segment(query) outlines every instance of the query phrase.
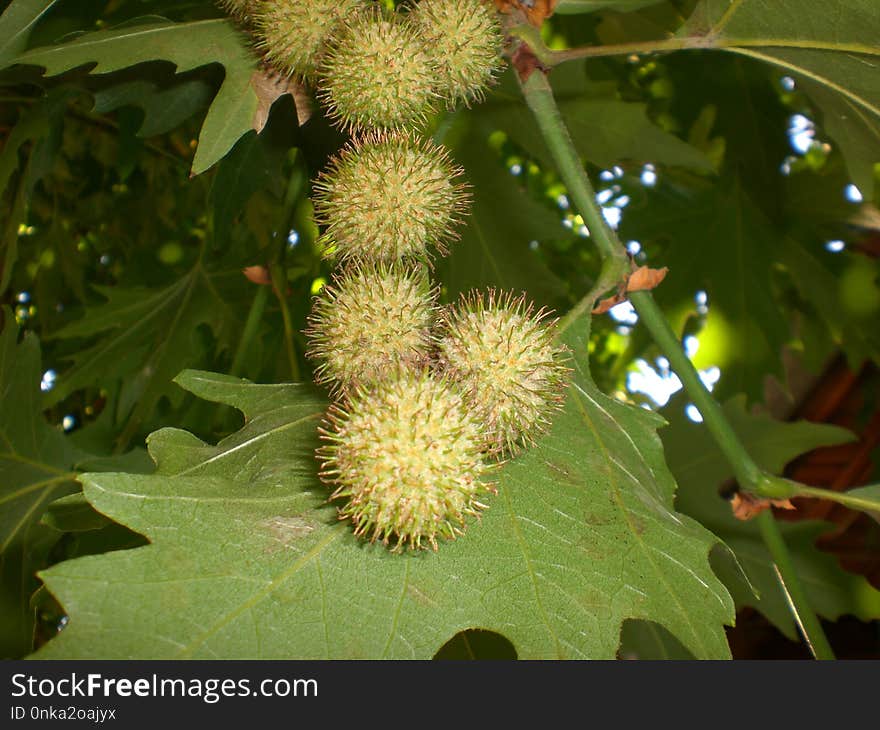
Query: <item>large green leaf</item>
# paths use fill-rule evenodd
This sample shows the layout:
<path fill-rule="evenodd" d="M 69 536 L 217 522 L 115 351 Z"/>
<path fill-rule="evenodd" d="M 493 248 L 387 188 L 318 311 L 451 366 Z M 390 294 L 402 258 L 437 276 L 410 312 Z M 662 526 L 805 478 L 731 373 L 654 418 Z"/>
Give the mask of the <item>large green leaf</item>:
<path fill-rule="evenodd" d="M 5 326 L 0 336 L 0 480 L 0 586 L 0 657 L 15 658 L 30 650 L 32 634 L 32 616 L 28 604 L 30 596 L 37 586 L 35 571 L 43 564 L 51 539 L 48 529 L 38 524 L 43 511 L 53 499 L 77 489 L 73 467 L 82 455 L 59 430 L 50 426 L 42 416 L 40 384 L 41 373 L 39 344 L 34 334 L 26 334 L 21 343 L 17 344 L 18 332 L 11 311 L 5 307 L 0 313 Z"/>
<path fill-rule="evenodd" d="M 47 75 L 52 76 L 83 65 L 95 64 L 90 73 L 108 73 L 149 61 L 165 60 L 175 64 L 179 73 L 213 63 L 221 63 L 225 69 L 225 78 L 205 118 L 193 164 L 193 174 L 200 174 L 221 159 L 242 135 L 251 130 L 258 103 L 251 81 L 256 65 L 245 39 L 229 22 L 220 19 L 177 23 L 148 21 L 85 34 L 60 45 L 33 49 L 11 59 L 12 63 L 37 65 L 45 68 Z"/>
<path fill-rule="evenodd" d="M 679 484 L 676 507 L 719 535 L 734 552 L 749 581 L 759 594 L 755 595 L 740 577 L 739 570 L 719 562 L 718 569 L 739 606 L 754 606 L 790 637 L 796 638 L 795 624 L 774 570 L 772 557 L 763 543 L 758 524 L 735 519 L 730 506 L 718 493 L 719 486 L 733 475 L 722 454 L 703 427 L 684 418 L 680 400 L 674 400 L 668 409 L 671 426 L 661 432 L 669 464 Z M 853 614 L 865 620 L 880 618 L 880 594 L 864 578 L 842 572 L 834 557 L 818 550 L 814 541 L 829 525 L 812 521 L 795 523 L 779 522 L 780 527 L 812 606 L 823 616 L 832 620 L 846 614 Z M 803 453 L 818 447 L 845 443 L 853 439 L 851 432 L 832 426 L 806 422 L 784 423 L 766 416 L 747 414 L 743 398 L 736 398 L 725 404 L 725 413 L 749 452 L 760 466 L 773 473 L 781 473 L 786 463 Z"/>
<path fill-rule="evenodd" d="M 32 30 L 37 23 L 55 4 L 56 0 L 13 0 L 6 8 L 0 16 L 0 67 L 25 49 Z"/>
<path fill-rule="evenodd" d="M 880 161 L 880 90 L 880 14 L 875 0 L 802 0 L 796 4 L 763 0 L 702 0 L 680 34 L 693 38 L 695 46 L 721 48 L 775 64 L 804 83 L 824 112 L 827 129 L 841 145 L 854 180 L 868 196 L 873 195 L 873 165 Z"/>
<path fill-rule="evenodd" d="M 500 470 L 498 491 L 480 523 L 471 523 L 465 535 L 433 552 L 393 554 L 382 546 L 360 543 L 336 516 L 315 476 L 316 427 L 325 401 L 303 385 L 260 385 L 208 373 L 185 371 L 178 382 L 202 397 L 235 406 L 245 414 L 244 428 L 213 447 L 176 428 L 152 434 L 148 445 L 159 469 L 156 475 L 90 474 L 82 478 L 86 497 L 97 510 L 146 535 L 153 543 L 145 548 L 64 562 L 43 573 L 43 578 L 71 615 L 66 631 L 39 652 L 37 657 L 122 657 L 429 658 L 460 630 L 477 627 L 502 633 L 513 643 L 520 658 L 614 658 L 622 624 L 627 617 L 651 620 L 667 628 L 697 657 L 728 657 L 723 624 L 732 620 L 732 600 L 709 568 L 708 553 L 716 539 L 699 524 L 672 511 L 674 481 L 665 466 L 656 428 L 662 423 L 658 416 L 607 398 L 596 389 L 586 369 L 588 320 L 565 333 L 576 354 L 576 371 L 565 409 L 536 447 Z"/>

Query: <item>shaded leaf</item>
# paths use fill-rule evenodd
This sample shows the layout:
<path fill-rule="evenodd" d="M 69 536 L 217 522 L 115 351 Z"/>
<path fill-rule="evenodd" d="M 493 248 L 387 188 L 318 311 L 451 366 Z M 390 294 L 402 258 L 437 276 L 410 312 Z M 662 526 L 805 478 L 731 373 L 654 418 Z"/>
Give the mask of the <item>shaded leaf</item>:
<path fill-rule="evenodd" d="M 315 475 L 316 426 L 325 404 L 308 386 L 260 384 L 189 370 L 178 381 L 198 395 L 239 408 L 246 415 L 244 428 L 213 447 L 178 429 L 158 430 L 148 441 L 159 470 L 155 476 L 89 474 L 83 477 L 86 497 L 99 511 L 146 535 L 153 544 L 141 549 L 80 559 L 54 566 L 42 576 L 71 615 L 69 628 L 36 655 L 42 657 L 316 657 L 429 658 L 456 633 L 475 626 L 498 632 L 512 642 L 520 658 L 614 658 L 625 618 L 644 618 L 665 626 L 697 657 L 728 657 L 723 624 L 732 620 L 732 602 L 708 566 L 708 552 L 716 539 L 696 523 L 672 511 L 674 482 L 665 467 L 656 428 L 661 422 L 657 416 L 607 398 L 596 390 L 585 365 L 589 320 L 583 319 L 565 337 L 577 354 L 577 374 L 565 408 L 538 446 L 500 470 L 499 492 L 480 523 L 471 523 L 465 536 L 432 552 L 393 554 L 382 546 L 360 543 L 337 517 Z"/>
<path fill-rule="evenodd" d="M 873 165 L 880 161 L 880 65 L 880 18 L 875 0 L 803 0 L 796 9 L 786 3 L 773 3 L 762 0 L 702 0 L 680 34 L 701 37 L 700 46 L 722 48 L 776 65 L 806 84 L 806 90 L 814 92 L 814 100 L 825 112 L 826 127 L 840 143 L 852 175 L 869 197 L 873 195 Z"/>
<path fill-rule="evenodd" d="M 680 485 L 675 506 L 717 534 L 732 551 L 749 581 L 760 595 L 756 596 L 743 581 L 738 568 L 722 561 L 713 564 L 740 606 L 754 606 L 789 637 L 795 638 L 797 633 L 790 611 L 773 569 L 773 560 L 762 540 L 757 523 L 736 520 L 729 505 L 718 493 L 719 486 L 732 476 L 729 466 L 704 427 L 684 417 L 681 399 L 675 399 L 665 411 L 672 424 L 661 432 L 669 466 Z M 779 527 L 791 552 L 795 567 L 812 605 L 822 616 L 833 620 L 845 614 L 853 614 L 865 620 L 880 617 L 880 593 L 872 588 L 863 577 L 842 573 L 834 557 L 817 549 L 814 540 L 829 527 L 819 522 L 779 522 Z M 761 468 L 780 474 L 786 464 L 797 456 L 818 447 L 845 443 L 853 439 L 852 433 L 837 427 L 806 422 L 786 423 L 746 413 L 744 398 L 736 398 L 725 404 L 724 411 L 748 451 Z"/>
<path fill-rule="evenodd" d="M 577 14 L 594 12 L 600 10 L 613 10 L 621 12 L 628 12 L 659 3 L 662 0 L 559 0 L 558 4 L 555 12 L 561 14 Z"/>
<path fill-rule="evenodd" d="M 150 22 L 84 34 L 67 43 L 30 50 L 13 59 L 14 63 L 42 66 L 49 77 L 86 64 L 95 64 L 90 73 L 108 73 L 148 61 L 165 60 L 175 64 L 180 73 L 212 63 L 222 63 L 226 72 L 225 79 L 211 105 L 202 127 L 192 169 L 194 175 L 204 172 L 224 156 L 240 137 L 250 129 L 257 107 L 257 97 L 251 84 L 255 61 L 243 36 L 228 22 L 220 19 L 175 23 L 146 19 Z"/>
<path fill-rule="evenodd" d="M 857 317 L 845 307 L 842 298 L 843 279 L 826 265 L 820 252 L 811 252 L 807 246 L 801 245 L 791 237 L 787 236 L 780 240 L 780 260 L 791 275 L 792 283 L 827 330 L 828 339 L 843 350 L 853 367 L 858 368 L 867 358 L 876 358 L 880 352 L 880 330 L 869 325 L 870 315 Z"/>
<path fill-rule="evenodd" d="M 674 165 L 705 172 L 713 171 L 711 161 L 697 148 L 656 126 L 647 115 L 647 106 L 642 103 L 621 101 L 613 96 L 615 90 L 589 81 L 581 64 L 565 64 L 554 69 L 549 76 L 556 100 L 576 147 L 582 158 L 598 166 L 609 167 L 622 161 L 651 162 L 660 165 Z M 506 74 L 499 89 L 483 104 L 473 111 L 489 124 L 508 133 L 515 142 L 548 165 L 552 165 L 552 160 L 529 110 L 525 107 L 512 73 Z"/>
<path fill-rule="evenodd" d="M 188 273 L 164 287 L 94 287 L 107 299 L 106 303 L 88 308 L 83 318 L 66 326 L 52 335 L 52 339 L 86 339 L 86 346 L 69 357 L 72 366 L 62 372 L 54 388 L 45 395 L 47 404 L 58 403 L 75 391 L 90 386 L 106 386 L 123 378 L 126 386 L 119 404 L 118 420 L 128 419 L 127 433 L 122 434 L 126 443 L 151 415 L 159 399 L 165 396 L 179 403 L 181 394 L 172 384 L 173 377 L 183 367 L 199 362 L 205 357 L 204 346 L 197 334 L 199 326 L 208 325 L 216 338 L 219 351 L 229 347 L 239 320 L 224 293 L 227 278 L 236 281 L 243 278 L 239 271 L 207 272 L 200 259 Z"/>
<path fill-rule="evenodd" d="M 619 650 L 619 658 L 626 660 L 693 660 L 693 656 L 676 638 L 660 625 L 649 621 L 629 620 L 624 623 L 621 635 L 621 644 Z"/>
<path fill-rule="evenodd" d="M 143 122 L 137 130 L 138 136 L 146 138 L 165 133 L 177 127 L 210 103 L 213 91 L 204 80 L 197 78 L 185 78 L 169 85 L 161 84 L 145 79 L 138 79 L 121 83 L 97 90 L 94 94 L 94 111 L 103 114 L 125 106 L 136 106 L 142 109 L 144 114 Z"/>
<path fill-rule="evenodd" d="M 53 499 L 76 490 L 74 464 L 83 456 L 65 437 L 60 430 L 49 425 L 42 415 L 40 384 L 41 373 L 39 344 L 34 334 L 26 334 L 21 343 L 17 343 L 18 332 L 11 312 L 6 307 L 0 312 L 5 325 L 0 337 L 0 499 L 0 616 L 4 629 L 0 634 L 0 657 L 18 657 L 30 650 L 33 618 L 29 606 L 30 595 L 38 586 L 34 572 L 43 565 L 54 536 L 38 522 L 44 510 Z"/>
<path fill-rule="evenodd" d="M 31 31 L 38 22 L 55 4 L 56 0 L 12 0 L 0 16 L 0 67 L 20 53 L 25 50 Z"/>
<path fill-rule="evenodd" d="M 112 523 L 107 517 L 95 511 L 80 491 L 55 500 L 49 505 L 41 520 L 42 524 L 61 532 L 80 532 L 100 529 Z"/>
<path fill-rule="evenodd" d="M 531 241 L 562 232 L 561 219 L 550 210 L 530 197 L 491 155 L 487 143 L 491 129 L 475 111 L 468 130 L 452 148 L 454 159 L 464 167 L 473 197 L 471 209 L 460 241 L 453 245 L 450 255 L 437 262 L 438 273 L 445 284 L 451 297 L 472 288 L 494 286 L 526 292 L 538 303 L 559 307 L 565 296 L 564 285 L 530 249 Z"/>
<path fill-rule="evenodd" d="M 708 292 L 710 306 L 709 323 L 723 327 L 728 361 L 718 387 L 723 396 L 745 391 L 754 399 L 763 395 L 763 379 L 767 374 L 781 372 L 780 350 L 790 337 L 790 327 L 773 294 L 772 268 L 781 247 L 771 225 L 736 180 L 697 193 L 664 186 L 629 207 L 620 228 L 624 239 L 636 239 L 646 244 L 665 245 L 660 260 L 670 269 L 663 285 L 654 292 L 658 302 L 671 309 L 692 300 L 695 292 L 702 289 Z"/>

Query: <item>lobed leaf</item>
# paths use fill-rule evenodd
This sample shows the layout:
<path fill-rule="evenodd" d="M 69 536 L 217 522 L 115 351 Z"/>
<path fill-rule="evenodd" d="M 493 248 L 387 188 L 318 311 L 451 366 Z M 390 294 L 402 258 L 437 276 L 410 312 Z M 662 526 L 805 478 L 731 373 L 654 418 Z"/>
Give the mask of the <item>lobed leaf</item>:
<path fill-rule="evenodd" d="M 719 486 L 733 475 L 723 456 L 704 428 L 686 419 L 681 410 L 682 403 L 677 398 L 668 409 L 671 425 L 661 433 L 669 464 L 679 484 L 676 506 L 717 534 L 734 553 L 751 586 L 744 584 L 739 568 L 720 562 L 715 565 L 739 606 L 754 606 L 791 638 L 797 638 L 796 627 L 773 566 L 773 560 L 762 539 L 758 525 L 752 521 L 741 521 L 734 517 L 730 506 L 718 493 Z M 815 547 L 816 538 L 829 528 L 823 522 L 778 522 L 811 605 L 822 616 L 832 620 L 851 613 L 866 621 L 880 616 L 880 592 L 872 588 L 864 577 L 843 573 L 834 557 Z M 727 402 L 723 410 L 757 464 L 771 473 L 781 473 L 787 463 L 799 455 L 815 448 L 846 443 L 854 439 L 852 433 L 838 427 L 801 421 L 793 423 L 779 422 L 767 416 L 747 414 L 744 398 L 738 397 Z"/>
<path fill-rule="evenodd" d="M 684 36 L 702 37 L 701 46 L 720 48 L 776 65 L 799 80 L 824 112 L 826 127 L 840 145 L 854 180 L 868 198 L 874 194 L 874 164 L 880 162 L 880 64 L 880 17 L 875 0 L 804 0 L 796 4 L 758 0 L 702 0 L 680 32 Z"/>
<path fill-rule="evenodd" d="M 716 539 L 701 526 L 671 509 L 675 485 L 665 465 L 655 429 L 662 422 L 657 416 L 607 398 L 595 388 L 586 367 L 588 319 L 564 335 L 576 353 L 576 372 L 565 409 L 538 446 L 499 471 L 499 490 L 481 522 L 471 522 L 465 535 L 433 552 L 399 554 L 356 540 L 347 524 L 339 523 L 315 474 L 316 426 L 326 402 L 305 385 L 262 385 L 197 371 L 184 371 L 177 382 L 202 397 L 237 407 L 245 416 L 243 429 L 212 446 L 183 431 L 166 428 L 151 435 L 148 445 L 158 467 L 157 475 L 87 474 L 82 477 L 86 497 L 97 510 L 146 535 L 153 543 L 145 548 L 68 561 L 43 572 L 43 578 L 71 615 L 67 629 L 35 655 L 41 658 L 80 657 L 429 658 L 459 631 L 477 627 L 501 633 L 513 643 L 520 658 L 614 658 L 625 618 L 648 619 L 666 627 L 698 658 L 729 656 L 723 624 L 732 620 L 731 598 L 709 569 L 708 552 Z"/>
<path fill-rule="evenodd" d="M 125 25 L 118 28 L 87 33 L 59 45 L 31 49 L 4 63 L 30 64 L 45 67 L 47 75 L 52 76 L 81 66 L 94 64 L 89 73 L 111 73 L 143 62 L 162 60 L 175 64 L 179 74 L 211 63 L 220 63 L 225 67 L 226 76 L 210 107 L 203 124 L 192 168 L 193 176 L 202 173 L 222 158 L 242 135 L 251 129 L 258 105 L 257 97 L 250 81 L 257 65 L 244 37 L 227 20 L 217 19 L 175 23 L 146 18 L 146 22 Z"/>
<path fill-rule="evenodd" d="M 45 508 L 52 500 L 76 490 L 74 466 L 84 455 L 71 445 L 60 430 L 49 425 L 42 415 L 40 384 L 41 373 L 39 344 L 34 334 L 26 334 L 20 344 L 11 310 L 3 308 L 1 314 L 5 325 L 0 335 L 0 496 L 0 614 L 4 630 L 0 635 L 0 657 L 17 658 L 30 649 L 33 630 L 33 615 L 29 608 L 30 595 L 37 586 L 33 573 L 42 566 L 53 537 L 39 522 Z"/>

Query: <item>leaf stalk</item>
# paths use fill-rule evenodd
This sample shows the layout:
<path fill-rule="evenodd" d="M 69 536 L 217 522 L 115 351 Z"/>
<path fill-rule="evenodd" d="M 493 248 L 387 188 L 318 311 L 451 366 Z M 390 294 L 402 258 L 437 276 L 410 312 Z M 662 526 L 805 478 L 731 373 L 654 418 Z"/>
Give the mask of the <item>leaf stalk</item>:
<path fill-rule="evenodd" d="M 557 105 L 548 79 L 540 69 L 533 69 L 525 78 L 519 77 L 522 92 L 575 206 L 583 217 L 603 261 L 602 270 L 595 285 L 559 324 L 564 328 L 591 309 L 599 295 L 622 280 L 629 260 L 614 230 L 608 226 L 596 201 L 593 187 L 583 166 Z M 650 292 L 632 292 L 629 298 L 644 325 L 681 380 L 684 388 L 699 410 L 708 429 L 729 462 L 740 485 L 750 491 L 779 489 L 779 480 L 763 473 L 745 449 L 720 407 L 702 381 Z M 794 568 L 789 551 L 770 511 L 766 511 L 759 516 L 762 536 L 774 560 L 779 578 L 793 614 L 815 658 L 830 659 L 834 656 L 818 618 L 810 604 Z"/>

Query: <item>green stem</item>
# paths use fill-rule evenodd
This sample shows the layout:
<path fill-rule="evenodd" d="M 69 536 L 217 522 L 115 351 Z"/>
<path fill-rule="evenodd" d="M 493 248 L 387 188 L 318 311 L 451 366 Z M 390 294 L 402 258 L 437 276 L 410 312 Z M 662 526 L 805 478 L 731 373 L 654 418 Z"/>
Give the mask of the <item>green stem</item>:
<path fill-rule="evenodd" d="M 867 512 L 877 512 L 880 508 L 876 500 L 867 499 L 845 492 L 841 492 L 806 486 L 797 484 L 797 496 L 811 497 L 830 500 L 854 509 Z"/>
<path fill-rule="evenodd" d="M 295 208 L 306 183 L 306 176 L 299 162 L 297 149 L 292 149 L 288 154 L 288 161 L 292 168 L 285 193 L 280 220 L 276 228 L 276 236 L 280 242 L 268 267 L 272 283 L 272 287 L 278 301 L 283 321 L 286 350 L 293 382 L 300 382 L 301 376 L 295 345 L 293 323 L 286 296 L 287 286 L 286 272 L 283 262 L 286 251 L 286 241 L 295 213 Z"/>
<path fill-rule="evenodd" d="M 509 30 L 507 35 L 527 43 L 532 52 L 542 65 L 551 68 L 561 63 L 586 58 L 674 51 L 689 48 L 715 47 L 712 37 L 693 36 L 620 44 L 586 46 L 560 50 L 550 50 L 544 43 L 539 30 L 529 25 L 520 25 Z"/>
<path fill-rule="evenodd" d="M 615 259 L 621 262 L 621 274 L 625 269 L 627 258 L 625 250 L 616 239 L 616 235 L 608 227 L 595 202 L 595 191 L 581 163 L 580 158 L 556 103 L 547 76 L 537 70 L 521 85 L 526 102 L 533 113 L 543 138 L 549 149 L 560 174 L 568 189 L 568 194 L 585 220 L 591 236 L 603 259 Z"/>
<path fill-rule="evenodd" d="M 787 499 L 794 497 L 807 497 L 827 500 L 838 503 L 855 510 L 872 513 L 880 513 L 880 503 L 877 499 L 862 497 L 858 493 L 842 492 L 804 485 L 797 482 L 779 477 L 772 477 L 768 476 L 761 487 L 755 492 L 768 498 Z M 880 487 L 880 485 L 866 485 L 863 489 Z"/>
<path fill-rule="evenodd" d="M 592 307 L 602 285 L 621 281 L 626 269 L 627 257 L 614 231 L 608 226 L 596 201 L 593 189 L 556 104 L 551 87 L 544 73 L 535 69 L 521 85 L 522 91 L 573 201 L 586 223 L 603 260 L 603 267 L 596 285 L 560 324 L 565 327 Z M 761 472 L 744 447 L 717 403 L 703 383 L 665 317 L 648 291 L 631 293 L 630 299 L 642 322 L 681 380 L 684 388 L 700 411 L 706 425 L 732 467 L 741 486 L 750 491 L 773 488 L 773 480 Z M 761 518 L 762 535 L 775 561 L 793 613 L 816 658 L 833 658 L 827 639 L 794 570 L 788 550 L 771 514 L 768 510 Z"/>
<path fill-rule="evenodd" d="M 754 491 L 762 480 L 762 473 L 742 444 L 719 405 L 701 380 L 697 371 L 684 351 L 682 344 L 671 328 L 666 318 L 650 293 L 643 291 L 630 293 L 628 297 L 639 316 L 639 320 L 646 328 L 654 341 L 669 361 L 672 368 L 680 379 L 685 390 L 699 411 L 705 424 L 730 464 L 741 487 L 748 491 Z"/>
<path fill-rule="evenodd" d="M 255 337 L 264 313 L 270 292 L 269 286 L 258 286 L 246 321 L 245 326 L 229 371 L 230 375 L 237 376 L 241 375 L 245 358 Z"/>
<path fill-rule="evenodd" d="M 287 281 L 283 267 L 276 263 L 269 266 L 272 282 L 272 286 L 279 303 L 283 321 L 286 350 L 290 366 L 292 382 L 300 382 L 301 378 L 294 340 L 294 330 L 286 296 Z"/>
<path fill-rule="evenodd" d="M 792 614 L 808 646 L 816 659 L 825 660 L 834 660 L 835 656 L 817 616 L 812 609 L 808 598 L 797 575 L 787 546 L 771 510 L 764 510 L 757 519 L 764 542 L 772 556 L 777 576 Z"/>
<path fill-rule="evenodd" d="M 601 271 L 592 289 L 560 322 L 560 327 L 564 329 L 592 308 L 599 295 L 620 283 L 627 269 L 628 258 L 624 249 L 605 225 L 604 219 L 595 204 L 595 191 L 580 162 L 580 158 L 556 104 L 550 85 L 545 75 L 536 71 L 522 85 L 525 100 L 533 113 L 543 138 L 549 149 L 576 209 L 580 211 L 603 260 Z"/>

